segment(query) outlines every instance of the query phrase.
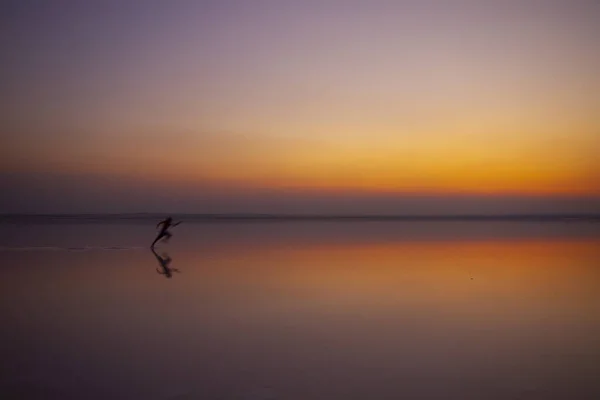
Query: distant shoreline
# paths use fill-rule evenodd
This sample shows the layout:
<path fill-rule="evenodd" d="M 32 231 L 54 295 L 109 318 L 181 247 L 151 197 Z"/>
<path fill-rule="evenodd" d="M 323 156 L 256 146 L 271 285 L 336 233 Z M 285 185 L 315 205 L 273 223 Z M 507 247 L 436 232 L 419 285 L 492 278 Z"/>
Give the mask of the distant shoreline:
<path fill-rule="evenodd" d="M 453 214 L 449 215 L 437 214 L 400 215 L 352 214 L 263 214 L 241 213 L 205 214 L 136 213 L 116 213 L 114 214 L 0 214 L 0 223 L 7 222 L 85 222 L 152 221 L 164 218 L 165 215 L 171 215 L 174 219 L 190 222 L 251 221 L 261 222 L 317 221 L 403 221 L 407 222 L 428 221 L 447 222 L 457 221 L 486 221 L 490 222 L 497 221 L 547 222 L 554 221 L 589 221 L 600 222 L 600 214 L 579 214 L 575 213 L 549 214 Z"/>

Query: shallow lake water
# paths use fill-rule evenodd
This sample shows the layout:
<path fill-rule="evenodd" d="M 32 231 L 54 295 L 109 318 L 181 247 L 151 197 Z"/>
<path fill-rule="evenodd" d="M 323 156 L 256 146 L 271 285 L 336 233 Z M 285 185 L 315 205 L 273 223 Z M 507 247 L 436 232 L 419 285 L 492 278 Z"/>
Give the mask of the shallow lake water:
<path fill-rule="evenodd" d="M 0 225 L 1 282 L 0 287 L 0 398 L 51 399 L 599 399 L 600 391 L 600 225 L 596 222 L 329 221 L 185 223 L 173 229 L 171 242 L 158 244 L 154 254 L 148 247 L 155 234 L 154 221 L 101 223 L 8 223 Z"/>

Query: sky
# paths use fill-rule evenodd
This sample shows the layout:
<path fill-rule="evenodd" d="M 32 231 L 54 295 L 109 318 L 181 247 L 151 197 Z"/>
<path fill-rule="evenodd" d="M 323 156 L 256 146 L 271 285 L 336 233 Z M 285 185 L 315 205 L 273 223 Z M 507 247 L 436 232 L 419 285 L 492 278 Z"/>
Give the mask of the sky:
<path fill-rule="evenodd" d="M 4 59 L 0 74 L 0 184 L 3 188 L 0 212 L 227 212 L 412 214 L 445 213 L 600 212 L 600 1 L 468 1 L 240 0 L 200 1 L 128 1 L 22 0 L 0 4 L 0 49 Z"/>

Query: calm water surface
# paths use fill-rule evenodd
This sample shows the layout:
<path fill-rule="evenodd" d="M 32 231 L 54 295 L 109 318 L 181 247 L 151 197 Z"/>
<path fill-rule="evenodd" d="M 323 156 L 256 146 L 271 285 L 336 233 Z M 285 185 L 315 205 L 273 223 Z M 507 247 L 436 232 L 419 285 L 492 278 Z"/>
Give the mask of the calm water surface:
<path fill-rule="evenodd" d="M 147 248 L 153 238 L 155 221 L 130 223 L 0 224 L 1 285 L 0 290 L 0 399 L 10 399 L 420 399 L 600 399 L 600 223 L 438 222 L 299 222 L 193 223 L 174 228 L 171 243 L 158 245 L 156 256 Z"/>

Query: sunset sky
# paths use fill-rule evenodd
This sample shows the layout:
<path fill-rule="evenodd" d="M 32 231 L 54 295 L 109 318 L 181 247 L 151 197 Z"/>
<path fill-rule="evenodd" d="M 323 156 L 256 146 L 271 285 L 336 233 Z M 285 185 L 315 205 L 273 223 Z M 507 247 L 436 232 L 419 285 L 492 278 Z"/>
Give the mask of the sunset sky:
<path fill-rule="evenodd" d="M 600 1 L 401 1 L 354 0 L 84 1 L 4 1 L 0 7 L 0 46 L 3 60 L 0 72 L 0 184 L 4 187 L 0 212 L 166 212 L 423 213 L 600 212 Z"/>

